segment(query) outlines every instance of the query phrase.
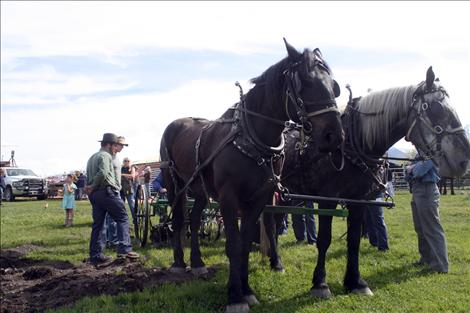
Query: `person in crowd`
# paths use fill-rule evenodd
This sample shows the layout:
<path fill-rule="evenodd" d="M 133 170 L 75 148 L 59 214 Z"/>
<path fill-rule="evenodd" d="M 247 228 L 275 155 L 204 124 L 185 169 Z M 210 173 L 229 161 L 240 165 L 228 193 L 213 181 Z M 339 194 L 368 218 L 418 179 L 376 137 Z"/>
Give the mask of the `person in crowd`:
<path fill-rule="evenodd" d="M 151 192 L 150 186 L 151 174 L 151 168 L 150 166 L 146 166 L 144 170 L 144 183 L 147 193 L 148 196 L 150 196 Z"/>
<path fill-rule="evenodd" d="M 165 195 L 166 195 L 167 191 L 167 190 L 164 186 L 163 178 L 162 176 L 162 172 L 160 171 L 159 173 L 152 183 L 152 186 L 154 190 L 158 192 L 160 196 Z"/>
<path fill-rule="evenodd" d="M 136 172 L 135 167 L 131 165 L 130 159 L 126 157 L 123 162 L 121 169 L 121 183 L 122 187 L 121 192 L 121 197 L 123 201 L 127 201 L 132 217 L 134 226 L 136 223 L 135 209 L 134 207 L 135 203 L 134 186 L 134 181 L 136 178 Z"/>
<path fill-rule="evenodd" d="M 74 198 L 75 200 L 79 200 L 79 193 L 78 184 L 78 180 L 80 173 L 79 171 L 75 171 L 72 177 L 73 177 L 73 182 L 77 188 L 74 191 Z"/>
<path fill-rule="evenodd" d="M 118 244 L 117 249 L 118 257 L 125 258 L 136 259 L 140 257 L 138 253 L 132 251 L 129 232 L 129 220 L 124 203 L 119 196 L 119 191 L 121 187 L 113 167 L 112 146 L 118 142 L 118 138 L 115 134 L 109 133 L 105 133 L 101 141 L 101 149 L 90 157 L 87 163 L 87 182 L 86 191 L 92 206 L 92 213 L 93 221 L 90 244 L 90 262 L 95 265 L 109 262 L 112 258 L 105 256 L 103 252 L 105 245 L 103 230 L 106 213 L 110 215 L 117 224 L 117 228 Z"/>
<path fill-rule="evenodd" d="M 416 264 L 421 265 L 427 265 L 433 271 L 440 273 L 447 273 L 449 270 L 449 264 L 446 239 L 444 230 L 440 223 L 439 208 L 439 204 L 440 196 L 437 184 L 440 179 L 438 169 L 432 160 L 426 160 L 416 157 L 414 161 L 406 168 L 406 178 L 410 185 L 412 196 L 411 206 L 414 226 L 418 239 L 418 247 L 420 258 Z"/>
<path fill-rule="evenodd" d="M 292 229 L 293 227 L 295 238 L 299 244 L 307 239 L 307 243 L 310 245 L 316 244 L 317 238 L 315 220 L 314 214 L 312 213 L 310 214 L 292 214 Z M 307 201 L 305 206 L 313 209 L 313 204 L 311 201 Z"/>
<path fill-rule="evenodd" d="M 152 185 L 153 189 L 158 193 L 157 197 L 161 199 L 167 199 L 167 189 L 163 186 L 165 186 L 163 181 L 162 172 L 160 171 L 156 178 L 153 180 Z M 166 221 L 168 217 L 168 212 L 167 214 L 166 208 L 165 210 L 157 212 L 158 216 L 159 214 L 160 222 L 162 223 Z"/>
<path fill-rule="evenodd" d="M 6 188 L 5 177 L 5 173 L 3 168 L 0 168 L 0 205 L 2 205 L 2 201 L 4 192 Z"/>
<path fill-rule="evenodd" d="M 389 250 L 388 241 L 388 237 L 387 228 L 384 217 L 384 212 L 383 207 L 377 206 L 367 206 L 365 219 L 366 223 L 366 230 L 369 241 L 372 246 L 377 247 L 379 251 L 384 252 Z M 387 177 L 386 166 L 380 166 L 379 173 L 380 176 L 385 182 Z M 376 198 L 377 201 L 384 201 L 385 197 L 384 192 L 380 191 Z"/>
<path fill-rule="evenodd" d="M 117 155 L 117 153 L 121 152 L 124 147 L 129 145 L 126 142 L 125 137 L 119 135 L 117 143 L 112 144 L 111 150 L 113 159 L 113 168 L 115 172 L 118 181 L 121 181 L 121 163 Z M 112 248 L 117 246 L 118 244 L 116 223 L 111 216 L 107 213 L 105 218 L 106 232 L 106 246 Z"/>
<path fill-rule="evenodd" d="M 73 226 L 73 221 L 75 205 L 75 192 L 77 188 L 73 181 L 73 176 L 74 175 L 70 174 L 66 176 L 65 182 L 63 186 L 63 194 L 62 207 L 65 211 L 65 221 L 64 226 L 69 227 Z"/>
<path fill-rule="evenodd" d="M 83 199 L 84 193 L 84 188 L 86 183 L 86 179 L 85 175 L 81 172 L 78 172 L 77 180 L 75 184 L 76 184 L 77 188 L 75 192 L 75 200 L 79 200 Z"/>

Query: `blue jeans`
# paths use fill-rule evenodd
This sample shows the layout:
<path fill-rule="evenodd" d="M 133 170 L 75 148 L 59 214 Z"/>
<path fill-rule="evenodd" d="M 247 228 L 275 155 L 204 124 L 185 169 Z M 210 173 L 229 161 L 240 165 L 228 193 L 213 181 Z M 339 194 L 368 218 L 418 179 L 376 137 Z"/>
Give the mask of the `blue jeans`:
<path fill-rule="evenodd" d="M 117 246 L 118 244 L 116 223 L 109 214 L 106 214 L 105 222 L 106 236 L 106 242 L 108 246 Z"/>
<path fill-rule="evenodd" d="M 103 251 L 105 246 L 104 225 L 107 212 L 117 224 L 117 234 L 118 242 L 117 253 L 122 254 L 132 251 L 132 247 L 130 242 L 129 229 L 129 219 L 123 202 L 118 193 L 113 192 L 110 188 L 102 189 L 92 192 L 89 197 L 92 207 L 92 214 L 93 220 L 90 244 L 90 258 L 91 260 L 103 257 Z"/>
<path fill-rule="evenodd" d="M 292 214 L 292 225 L 294 232 L 295 238 L 299 241 L 303 241 L 307 238 L 308 243 L 312 243 L 316 242 L 317 238 L 315 220 L 314 214 Z M 313 208 L 313 204 L 309 201 L 306 206 L 312 208 Z"/>
<path fill-rule="evenodd" d="M 133 223 L 135 225 L 137 223 L 135 210 L 134 205 L 135 207 L 135 195 L 134 193 L 130 193 L 127 195 L 124 194 L 124 192 L 121 192 L 121 197 L 123 201 L 127 201 L 132 217 Z"/>
<path fill-rule="evenodd" d="M 388 250 L 388 242 L 387 227 L 384 220 L 384 212 L 382 207 L 372 206 L 368 206 L 366 210 L 366 218 L 367 232 L 370 244 L 373 246 L 378 247 L 379 250 Z"/>

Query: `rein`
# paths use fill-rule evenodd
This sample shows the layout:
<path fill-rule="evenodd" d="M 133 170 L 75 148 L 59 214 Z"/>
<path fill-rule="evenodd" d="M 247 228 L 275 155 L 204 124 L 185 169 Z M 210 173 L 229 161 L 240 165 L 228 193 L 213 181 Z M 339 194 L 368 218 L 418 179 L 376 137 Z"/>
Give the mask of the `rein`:
<path fill-rule="evenodd" d="M 424 152 L 424 158 L 441 157 L 443 156 L 441 144 L 442 138 L 446 135 L 456 135 L 465 131 L 462 126 L 450 129 L 445 129 L 441 126 L 439 124 L 435 125 L 430 124 L 425 118 L 427 115 L 427 111 L 433 103 L 429 104 L 424 100 L 424 95 L 434 93 L 440 91 L 445 95 L 447 94 L 443 88 L 423 90 L 421 93 L 420 86 L 413 96 L 413 101 L 408 112 L 415 111 L 415 117 L 406 134 L 405 140 L 410 141 L 411 134 L 418 124 L 422 124 L 432 132 L 434 139 L 430 142 L 426 142 L 426 138 L 421 127 L 419 127 L 419 135 L 426 149 L 419 148 Z M 421 105 L 416 105 L 420 99 L 421 101 Z M 441 102 L 437 101 L 435 102 L 439 103 Z"/>
<path fill-rule="evenodd" d="M 249 120 L 248 115 L 261 119 L 284 128 L 292 128 L 299 129 L 304 139 L 305 133 L 309 134 L 313 128 L 308 118 L 331 112 L 335 112 L 340 114 L 334 98 L 317 101 L 311 101 L 303 100 L 297 92 L 301 88 L 296 83 L 295 75 L 297 75 L 296 68 L 300 63 L 296 62 L 283 72 L 285 79 L 285 113 L 288 119 L 287 121 L 278 119 L 250 110 L 246 106 L 246 97 L 243 92 L 241 85 L 237 81 L 235 84 L 240 90 L 240 101 L 233 107 L 228 109 L 234 111 L 233 118 L 229 119 L 221 118 L 203 127 L 197 139 L 195 148 L 196 154 L 196 166 L 195 170 L 184 186 L 178 190 L 177 183 L 175 175 L 180 176 L 173 161 L 170 161 L 165 165 L 169 167 L 173 182 L 176 188 L 175 195 L 175 200 L 188 189 L 195 179 L 199 178 L 207 198 L 209 197 L 202 174 L 202 170 L 217 156 L 224 147 L 231 143 L 242 153 L 247 156 L 256 161 L 258 166 L 262 166 L 270 177 L 267 182 L 273 183 L 279 190 L 283 191 L 284 189 L 280 182 L 280 176 L 276 174 L 274 165 L 283 155 L 285 143 L 285 137 L 282 133 L 280 143 L 277 147 L 271 147 L 262 142 L 256 134 L 252 124 Z M 203 133 L 217 122 L 222 123 L 231 123 L 232 127 L 230 131 L 205 161 L 201 163 L 199 153 Z M 289 101 L 295 105 L 296 116 L 300 123 L 294 122 L 290 115 L 289 106 Z M 306 106 L 327 106 L 318 110 L 307 112 Z M 315 64 L 322 67 L 322 61 Z"/>

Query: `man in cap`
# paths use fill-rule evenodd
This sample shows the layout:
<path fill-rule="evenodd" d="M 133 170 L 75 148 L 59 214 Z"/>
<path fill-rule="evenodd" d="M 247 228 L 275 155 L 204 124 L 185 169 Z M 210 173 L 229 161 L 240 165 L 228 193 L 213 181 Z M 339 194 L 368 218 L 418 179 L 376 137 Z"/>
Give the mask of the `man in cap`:
<path fill-rule="evenodd" d="M 106 214 L 105 222 L 106 246 L 112 248 L 117 246 L 118 244 L 117 232 L 116 223 L 109 214 Z M 121 152 L 124 146 L 129 146 L 126 142 L 125 137 L 119 135 L 118 142 L 112 144 L 112 148 L 113 166 L 116 176 L 118 182 L 121 182 L 121 163 L 118 157 L 117 158 L 117 153 Z M 122 190 L 122 184 L 121 187 Z"/>
<path fill-rule="evenodd" d="M 117 246 L 118 257 L 125 257 L 133 259 L 139 258 L 139 254 L 132 251 L 132 247 L 130 243 L 129 228 L 129 220 L 123 202 L 119 196 L 119 191 L 121 187 L 116 175 L 113 165 L 113 145 L 118 144 L 118 138 L 115 134 L 109 133 L 105 133 L 101 141 L 101 149 L 90 157 L 87 164 L 87 183 L 86 190 L 89 196 L 93 211 L 92 210 L 93 221 L 90 244 L 90 261 L 94 264 L 107 263 L 112 259 L 103 254 L 105 245 L 103 231 L 106 213 L 110 215 L 117 224 L 118 248 Z"/>

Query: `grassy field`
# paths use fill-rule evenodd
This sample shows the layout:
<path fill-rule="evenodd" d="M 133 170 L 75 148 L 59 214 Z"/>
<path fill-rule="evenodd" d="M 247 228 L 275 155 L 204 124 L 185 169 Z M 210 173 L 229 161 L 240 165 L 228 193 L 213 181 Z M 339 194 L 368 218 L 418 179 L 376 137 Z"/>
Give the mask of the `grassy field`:
<path fill-rule="evenodd" d="M 396 196 L 396 208 L 384 212 L 389 231 L 390 252 L 381 253 L 371 247 L 367 241 L 362 241 L 360 261 L 362 277 L 367 280 L 375 296 L 367 297 L 345 294 L 342 284 L 346 261 L 346 240 L 338 238 L 345 232 L 346 221 L 335 217 L 333 239 L 327 259 L 327 280 L 334 295 L 331 300 L 319 300 L 309 297 L 308 292 L 311 286 L 311 279 L 316 259 L 316 247 L 296 244 L 291 228 L 288 235 L 280 238 L 280 252 L 286 268 L 285 274 L 271 272 L 268 265 L 262 261 L 259 252 L 251 253 L 250 278 L 251 285 L 262 304 L 253 308 L 250 312 L 288 312 L 470 312 L 470 194 L 462 194 L 455 196 L 442 196 L 441 201 L 441 220 L 447 235 L 450 264 L 450 274 L 432 274 L 422 268 L 410 265 L 418 260 L 417 241 L 412 223 L 409 193 L 402 193 Z M 32 258 L 79 262 L 87 257 L 91 220 L 89 202 L 80 201 L 76 211 L 75 228 L 63 228 L 63 212 L 58 201 L 49 201 L 46 209 L 44 201 L 20 201 L 12 203 L 5 203 L 1 208 L 1 245 L 2 249 L 28 244 L 38 245 L 42 248 L 27 255 Z M 204 246 L 202 250 L 207 264 L 223 264 L 215 279 L 208 281 L 196 281 L 181 285 L 167 285 L 134 293 L 83 299 L 73 306 L 53 312 L 222 312 L 226 298 L 227 260 L 224 254 L 224 241 L 220 240 L 209 246 Z M 169 267 L 173 255 L 170 249 L 138 249 L 146 259 L 146 265 Z"/>

